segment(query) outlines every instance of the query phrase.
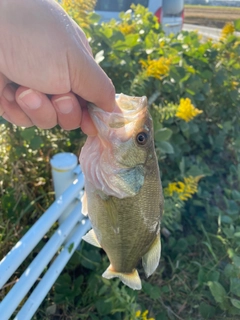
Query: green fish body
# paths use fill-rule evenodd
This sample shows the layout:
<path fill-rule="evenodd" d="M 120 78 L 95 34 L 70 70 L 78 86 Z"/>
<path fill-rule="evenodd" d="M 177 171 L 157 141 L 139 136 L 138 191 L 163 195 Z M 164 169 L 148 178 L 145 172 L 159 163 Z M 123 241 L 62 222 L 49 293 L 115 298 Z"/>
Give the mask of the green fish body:
<path fill-rule="evenodd" d="M 98 136 L 88 138 L 81 152 L 80 162 L 85 178 L 85 192 L 83 202 L 83 213 L 88 214 L 93 228 L 83 239 L 92 244 L 103 248 L 110 261 L 110 267 L 104 272 L 103 277 L 110 279 L 118 276 L 123 283 L 134 289 L 141 289 L 141 282 L 136 268 L 141 258 L 146 275 L 150 276 L 155 270 L 159 263 L 161 249 L 160 238 L 160 222 L 163 210 L 163 198 L 157 158 L 155 152 L 153 134 L 152 120 L 148 111 L 146 97 L 131 97 L 121 94 L 116 99 L 117 105 L 113 113 L 106 112 L 92 105 L 89 106 L 89 113 L 98 131 Z"/>

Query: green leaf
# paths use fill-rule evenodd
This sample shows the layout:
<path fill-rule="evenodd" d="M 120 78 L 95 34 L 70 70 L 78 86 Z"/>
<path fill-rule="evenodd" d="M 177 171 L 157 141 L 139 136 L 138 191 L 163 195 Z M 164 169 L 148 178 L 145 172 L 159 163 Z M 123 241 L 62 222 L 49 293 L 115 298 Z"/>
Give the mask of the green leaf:
<path fill-rule="evenodd" d="M 155 141 L 157 141 L 157 142 L 169 140 L 170 136 L 171 138 L 172 132 L 170 129 L 166 128 L 161 128 L 163 129 L 159 129 L 155 134 Z"/>
<path fill-rule="evenodd" d="M 227 202 L 228 210 L 227 208 L 227 213 L 231 215 L 238 215 L 239 213 L 239 207 L 237 203 L 233 200 L 228 200 Z"/>
<path fill-rule="evenodd" d="M 203 268 L 201 266 L 198 273 L 198 282 L 201 286 L 206 280 L 206 276 Z"/>
<path fill-rule="evenodd" d="M 230 300 L 233 306 L 239 309 L 240 309 L 240 300 L 235 299 L 231 298 Z"/>
<path fill-rule="evenodd" d="M 214 282 L 210 281 L 207 283 L 214 298 L 217 303 L 224 304 L 222 303 L 226 302 L 227 296 L 226 292 L 224 288 L 219 282 L 213 281 Z"/>
<path fill-rule="evenodd" d="M 43 141 L 41 137 L 40 136 L 36 136 L 31 140 L 30 144 L 30 148 L 34 150 L 36 150 L 40 148 L 40 147 L 43 143 Z"/>
<path fill-rule="evenodd" d="M 138 34 L 130 34 L 125 37 L 124 41 L 122 40 L 117 41 L 114 45 L 113 43 L 113 48 L 117 50 L 130 50 L 128 49 L 132 48 L 138 44 L 138 38 L 139 38 Z"/>
<path fill-rule="evenodd" d="M 236 190 L 233 190 L 232 192 L 232 196 L 235 201 L 240 201 L 240 192 Z"/>
<path fill-rule="evenodd" d="M 161 294 L 161 291 L 159 287 L 155 285 L 149 284 L 151 283 L 144 282 L 143 285 L 143 290 L 151 299 L 155 300 L 159 298 Z"/>
<path fill-rule="evenodd" d="M 20 132 L 21 137 L 25 140 L 29 142 L 33 139 L 36 134 L 35 129 L 34 127 L 30 127 L 32 128 L 27 128 L 21 131 Z"/>
<path fill-rule="evenodd" d="M 240 31 L 240 19 L 238 19 L 234 21 L 234 26 L 236 31 Z"/>
<path fill-rule="evenodd" d="M 101 260 L 101 256 L 98 250 L 97 249 L 95 250 L 88 250 L 90 251 L 83 250 L 83 254 L 81 259 L 80 261 L 81 265 L 88 269 L 93 270 L 97 267 Z"/>
<path fill-rule="evenodd" d="M 223 217 L 222 215 L 221 221 L 225 223 L 230 224 L 233 222 L 232 218 L 226 215 L 224 215 Z"/>
<path fill-rule="evenodd" d="M 183 121 L 180 122 L 180 127 L 182 132 L 185 132 L 189 130 L 189 124 L 187 122 Z"/>
<path fill-rule="evenodd" d="M 227 75 L 225 69 L 222 68 L 218 70 L 216 74 L 216 81 L 217 85 L 223 85 L 224 81 L 227 79 Z"/>
<path fill-rule="evenodd" d="M 65 291 L 65 289 L 69 287 L 72 283 L 72 281 L 70 275 L 67 273 L 65 273 L 59 277 L 56 283 L 56 291 L 59 293 L 61 293 Z"/>
<path fill-rule="evenodd" d="M 68 248 L 68 252 L 71 253 L 74 247 L 74 243 L 71 243 Z"/>
<path fill-rule="evenodd" d="M 112 309 L 112 302 L 110 301 L 106 301 L 105 299 L 101 299 L 99 300 L 95 303 L 95 307 L 96 307 L 98 312 L 100 316 L 106 315 L 110 313 Z"/>
<path fill-rule="evenodd" d="M 234 294 L 239 297 L 240 297 L 240 279 L 236 278 L 230 278 L 230 292 Z"/>
<path fill-rule="evenodd" d="M 201 316 L 205 319 L 212 319 L 214 317 L 216 310 L 213 306 L 211 306 L 208 304 L 204 302 L 201 302 L 200 307 L 199 305 L 199 309 Z"/>
<path fill-rule="evenodd" d="M 164 141 L 160 141 L 162 142 L 159 142 L 156 144 L 160 151 L 164 153 L 171 154 L 175 153 L 174 152 L 174 150 L 172 146 L 169 142 Z"/>
<path fill-rule="evenodd" d="M 99 21 L 101 18 L 102 17 L 94 12 L 92 12 L 88 14 L 88 19 L 90 20 L 91 24 L 93 24 L 99 22 Z"/>
<path fill-rule="evenodd" d="M 239 271 L 237 267 L 235 265 L 231 264 L 227 264 L 224 270 L 224 275 L 228 278 L 237 278 L 239 273 Z"/>
<path fill-rule="evenodd" d="M 239 238 L 240 238 L 240 232 L 236 232 L 235 234 L 234 232 L 234 237 Z"/>
<path fill-rule="evenodd" d="M 106 38 L 110 38 L 113 34 L 113 29 L 108 27 L 104 27 L 102 24 L 101 32 Z"/>
<path fill-rule="evenodd" d="M 220 275 L 220 273 L 218 271 L 214 270 L 210 272 L 207 274 L 207 277 L 208 281 L 214 281 L 218 282 Z"/>
<path fill-rule="evenodd" d="M 158 315 L 157 313 L 156 320 L 169 320 L 170 319 L 167 315 L 165 311 L 160 312 Z"/>
<path fill-rule="evenodd" d="M 240 267 L 240 257 L 236 255 L 233 256 L 233 261 L 235 266 Z"/>

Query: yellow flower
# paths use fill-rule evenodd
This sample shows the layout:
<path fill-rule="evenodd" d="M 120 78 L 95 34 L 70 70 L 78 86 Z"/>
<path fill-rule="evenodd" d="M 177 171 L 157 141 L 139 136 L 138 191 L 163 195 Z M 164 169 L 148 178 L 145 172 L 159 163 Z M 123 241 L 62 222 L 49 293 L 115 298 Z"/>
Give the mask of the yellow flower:
<path fill-rule="evenodd" d="M 177 193 L 180 200 L 185 201 L 192 197 L 193 194 L 197 193 L 198 188 L 198 184 L 199 180 L 203 177 L 202 175 L 200 176 L 193 177 L 191 176 L 183 178 L 184 182 L 177 182 L 169 183 L 167 187 L 164 190 L 165 194 L 169 196 L 173 196 L 174 193 Z"/>
<path fill-rule="evenodd" d="M 193 106 L 190 99 L 188 98 L 182 98 L 181 100 L 180 98 L 180 103 L 177 109 L 176 116 L 181 119 L 185 120 L 187 122 L 191 121 L 193 118 L 202 113 L 202 111 L 198 109 Z"/>
<path fill-rule="evenodd" d="M 138 319 L 141 320 L 156 320 L 153 318 L 147 318 L 147 316 L 149 312 L 148 310 L 145 310 L 142 314 L 140 310 L 138 310 L 138 312 L 137 310 L 135 314 L 135 318 L 134 320 Z"/>
<path fill-rule="evenodd" d="M 169 74 L 169 67 L 171 63 L 171 59 L 170 59 L 163 57 L 157 60 L 151 60 L 148 56 L 148 60 L 146 61 L 141 60 L 140 62 L 145 70 L 146 70 L 146 75 L 150 77 L 153 77 L 161 80 L 162 76 Z"/>
<path fill-rule="evenodd" d="M 141 313 L 141 312 L 142 311 L 138 310 L 135 315 L 137 318 L 140 317 Z"/>
<path fill-rule="evenodd" d="M 227 22 L 229 23 L 226 23 L 222 30 L 221 34 L 221 38 L 222 40 L 226 38 L 227 38 L 228 35 L 233 34 L 235 30 L 234 26 L 232 22 Z"/>
<path fill-rule="evenodd" d="M 163 40 L 161 40 L 159 44 L 162 49 L 165 45 L 165 41 Z"/>
<path fill-rule="evenodd" d="M 130 25 L 130 24 L 124 22 L 120 24 L 119 23 L 119 28 L 121 32 L 125 35 L 132 34 L 130 33 L 134 32 L 135 28 L 135 25 L 133 24 Z"/>
<path fill-rule="evenodd" d="M 232 81 L 231 84 L 231 88 L 232 90 L 237 89 L 237 88 L 239 84 L 240 83 L 236 81 Z"/>

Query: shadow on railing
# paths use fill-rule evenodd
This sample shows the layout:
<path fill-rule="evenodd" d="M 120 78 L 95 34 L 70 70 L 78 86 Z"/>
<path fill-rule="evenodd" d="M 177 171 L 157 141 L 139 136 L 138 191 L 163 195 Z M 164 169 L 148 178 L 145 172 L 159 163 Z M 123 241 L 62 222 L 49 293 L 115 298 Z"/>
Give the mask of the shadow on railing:
<path fill-rule="evenodd" d="M 4 286 L 13 274 L 58 219 L 59 227 L 24 272 L 12 288 L 0 303 L 0 320 L 8 320 L 28 293 L 53 258 L 57 255 L 55 259 L 25 302 L 13 320 L 26 320 L 31 319 L 41 303 L 68 262 L 72 255 L 79 245 L 83 236 L 90 228 L 90 222 L 81 213 L 81 200 L 84 184 L 84 178 L 75 155 L 68 153 L 59 153 L 52 158 L 51 163 L 53 180 L 56 198 L 54 202 L 41 217 L 3 259 L 0 263 L 0 290 Z"/>

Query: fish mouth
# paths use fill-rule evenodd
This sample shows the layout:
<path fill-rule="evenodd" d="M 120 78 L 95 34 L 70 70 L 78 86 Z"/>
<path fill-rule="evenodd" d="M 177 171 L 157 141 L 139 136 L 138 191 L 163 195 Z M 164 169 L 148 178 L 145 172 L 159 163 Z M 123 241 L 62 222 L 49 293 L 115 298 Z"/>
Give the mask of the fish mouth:
<path fill-rule="evenodd" d="M 116 94 L 116 104 L 114 110 L 111 112 L 107 112 L 99 108 L 90 102 L 88 105 L 88 110 L 91 117 L 99 133 L 104 131 L 106 134 L 106 129 L 114 129 L 123 128 L 132 123 L 132 124 L 144 116 L 147 112 L 147 99 L 145 96 L 141 97 L 134 97 L 126 95 L 121 93 L 122 94 Z"/>

